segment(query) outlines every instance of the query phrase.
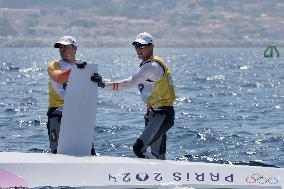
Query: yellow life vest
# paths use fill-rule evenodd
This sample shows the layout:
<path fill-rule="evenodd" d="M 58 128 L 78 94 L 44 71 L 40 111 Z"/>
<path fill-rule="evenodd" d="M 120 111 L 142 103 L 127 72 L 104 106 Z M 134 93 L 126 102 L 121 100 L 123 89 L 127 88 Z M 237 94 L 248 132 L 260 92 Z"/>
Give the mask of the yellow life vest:
<path fill-rule="evenodd" d="M 55 83 L 55 81 L 51 81 L 52 79 L 50 78 L 48 82 L 49 92 L 49 103 L 48 108 L 55 107 L 63 107 L 64 103 L 64 98 L 59 95 L 56 91 L 52 83 Z M 53 61 L 48 64 L 48 72 L 52 72 L 54 70 L 61 70 L 61 66 L 59 62 L 57 61 Z M 64 85 L 66 86 L 66 84 L 65 84 L 61 84 L 57 83 L 58 86 L 62 85 L 62 88 L 64 88 Z"/>
<path fill-rule="evenodd" d="M 171 77 L 169 68 L 163 60 L 157 56 L 153 56 L 144 63 L 144 64 L 148 62 L 156 62 L 160 64 L 163 68 L 164 70 L 164 74 L 160 80 L 156 81 L 154 81 L 154 86 L 152 91 L 146 102 L 147 105 L 152 107 L 153 108 L 158 108 L 164 106 L 173 106 L 173 104 L 176 98 L 173 82 Z"/>

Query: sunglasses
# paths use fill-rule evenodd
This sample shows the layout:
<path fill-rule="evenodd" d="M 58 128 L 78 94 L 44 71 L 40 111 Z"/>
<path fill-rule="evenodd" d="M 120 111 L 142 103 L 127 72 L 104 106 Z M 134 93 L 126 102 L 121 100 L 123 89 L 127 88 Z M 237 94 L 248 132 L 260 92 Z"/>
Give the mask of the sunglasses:
<path fill-rule="evenodd" d="M 146 44 L 134 43 L 133 46 L 137 49 L 143 49 L 147 47 L 147 46 L 151 46 L 153 44 L 150 43 Z"/>

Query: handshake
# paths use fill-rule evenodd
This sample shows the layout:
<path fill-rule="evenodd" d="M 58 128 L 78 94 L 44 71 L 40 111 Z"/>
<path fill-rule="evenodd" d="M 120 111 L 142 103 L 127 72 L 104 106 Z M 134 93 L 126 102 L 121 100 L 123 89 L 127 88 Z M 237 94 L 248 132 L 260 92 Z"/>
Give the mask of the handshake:
<path fill-rule="evenodd" d="M 102 81 L 102 76 L 100 74 L 96 73 L 94 73 L 91 77 L 91 81 L 92 81 L 98 84 L 98 87 L 104 88 L 105 86 L 105 82 Z M 88 64 L 86 62 L 80 61 L 76 61 L 75 63 L 78 69 L 82 69 L 86 67 L 85 66 Z"/>
<path fill-rule="evenodd" d="M 96 73 L 94 73 L 91 77 L 91 81 L 92 81 L 98 84 L 98 87 L 104 88 L 105 86 L 105 82 L 102 81 L 102 76 L 100 74 Z"/>

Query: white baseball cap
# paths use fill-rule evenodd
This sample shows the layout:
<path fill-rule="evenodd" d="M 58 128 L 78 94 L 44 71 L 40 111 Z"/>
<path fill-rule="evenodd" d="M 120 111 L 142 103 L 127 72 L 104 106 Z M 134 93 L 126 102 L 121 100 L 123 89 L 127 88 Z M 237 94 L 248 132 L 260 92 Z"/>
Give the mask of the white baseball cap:
<path fill-rule="evenodd" d="M 135 41 L 132 42 L 132 44 L 139 43 L 145 45 L 146 45 L 150 43 L 154 44 L 154 39 L 152 35 L 146 32 L 142 32 L 144 33 L 139 33 L 136 38 Z"/>
<path fill-rule="evenodd" d="M 77 43 L 75 38 L 71 36 L 63 36 L 59 41 L 54 44 L 54 48 L 59 48 L 59 46 L 60 44 L 65 45 L 69 45 L 71 44 L 77 47 Z"/>

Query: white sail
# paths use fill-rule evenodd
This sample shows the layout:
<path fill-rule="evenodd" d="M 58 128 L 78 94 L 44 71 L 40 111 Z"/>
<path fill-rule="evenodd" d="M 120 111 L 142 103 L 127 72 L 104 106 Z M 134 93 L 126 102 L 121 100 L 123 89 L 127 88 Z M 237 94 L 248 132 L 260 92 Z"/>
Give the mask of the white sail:
<path fill-rule="evenodd" d="M 87 64 L 84 69 L 78 69 L 75 65 L 72 69 L 69 80 L 66 93 L 64 100 L 65 100 L 60 129 L 58 145 L 58 153 L 62 154 L 75 155 L 90 155 L 94 133 L 97 105 L 97 100 L 98 92 L 97 85 L 91 81 L 91 76 L 99 70 L 97 64 Z"/>

